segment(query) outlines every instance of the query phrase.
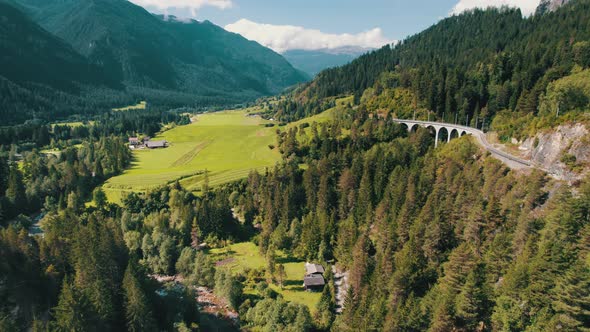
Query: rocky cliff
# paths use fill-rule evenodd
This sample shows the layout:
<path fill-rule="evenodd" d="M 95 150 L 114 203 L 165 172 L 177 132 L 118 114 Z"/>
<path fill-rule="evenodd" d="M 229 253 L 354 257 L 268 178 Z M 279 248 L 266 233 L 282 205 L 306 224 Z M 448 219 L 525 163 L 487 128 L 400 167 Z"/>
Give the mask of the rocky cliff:
<path fill-rule="evenodd" d="M 550 12 L 554 11 L 565 4 L 569 2 L 571 0 L 542 0 L 540 4 L 537 8 L 536 13 L 538 15 L 542 15 L 548 12 Z"/>
<path fill-rule="evenodd" d="M 590 133 L 587 127 L 579 123 L 560 126 L 554 130 L 539 133 L 534 137 L 527 139 L 520 145 L 520 149 L 525 157 L 531 160 L 541 167 L 546 169 L 558 178 L 568 181 L 574 181 L 582 179 L 586 175 L 590 173 Z"/>

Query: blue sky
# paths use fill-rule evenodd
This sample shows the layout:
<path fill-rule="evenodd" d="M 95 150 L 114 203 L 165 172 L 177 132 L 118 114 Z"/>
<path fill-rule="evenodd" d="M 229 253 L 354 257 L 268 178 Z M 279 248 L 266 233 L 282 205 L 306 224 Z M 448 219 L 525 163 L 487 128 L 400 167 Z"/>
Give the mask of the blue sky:
<path fill-rule="evenodd" d="M 327 33 L 356 33 L 380 27 L 388 38 L 400 39 L 410 34 L 418 32 L 431 25 L 449 13 L 455 4 L 455 0 L 417 0 L 411 1 L 393 0 L 250 0 L 234 0 L 235 6 L 225 11 L 210 7 L 204 7 L 196 13 L 199 19 L 208 18 L 215 23 L 224 26 L 243 18 L 256 22 L 279 25 L 290 25 L 301 26 L 311 29 L 317 29 Z"/>
<path fill-rule="evenodd" d="M 184 18 L 206 19 L 231 31 L 242 34 L 247 38 L 257 41 L 280 52 L 290 49 L 306 49 L 335 48 L 344 46 L 375 47 L 398 40 L 419 32 L 452 13 L 457 13 L 470 8 L 505 5 L 518 6 L 528 15 L 536 6 L 540 0 L 413 0 L 409 1 L 397 0 L 129 0 L 143 6 L 151 12 L 166 13 Z"/>

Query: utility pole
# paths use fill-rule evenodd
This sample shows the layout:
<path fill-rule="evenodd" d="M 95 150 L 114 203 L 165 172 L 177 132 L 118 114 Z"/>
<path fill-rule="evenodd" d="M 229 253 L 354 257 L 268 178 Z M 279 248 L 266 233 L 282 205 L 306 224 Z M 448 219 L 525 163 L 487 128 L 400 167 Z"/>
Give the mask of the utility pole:
<path fill-rule="evenodd" d="M 469 124 L 469 115 L 467 115 L 466 125 L 468 128 Z"/>

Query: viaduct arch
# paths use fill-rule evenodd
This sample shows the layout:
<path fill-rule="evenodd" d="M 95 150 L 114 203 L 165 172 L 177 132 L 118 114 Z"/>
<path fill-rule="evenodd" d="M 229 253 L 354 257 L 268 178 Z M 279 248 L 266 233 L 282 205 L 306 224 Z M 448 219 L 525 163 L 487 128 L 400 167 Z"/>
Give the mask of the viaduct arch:
<path fill-rule="evenodd" d="M 488 142 L 483 131 L 475 128 L 448 123 L 427 121 L 408 120 L 398 119 L 392 119 L 392 121 L 406 126 L 409 132 L 415 131 L 418 126 L 433 130 L 435 133 L 435 146 L 438 146 L 442 131 L 446 132 L 446 138 L 447 142 L 455 138 L 461 137 L 465 135 L 470 135 L 474 137 L 478 143 L 491 153 L 495 157 L 510 165 L 515 167 L 526 168 L 534 167 L 538 168 L 529 161 L 511 155 L 495 148 Z"/>

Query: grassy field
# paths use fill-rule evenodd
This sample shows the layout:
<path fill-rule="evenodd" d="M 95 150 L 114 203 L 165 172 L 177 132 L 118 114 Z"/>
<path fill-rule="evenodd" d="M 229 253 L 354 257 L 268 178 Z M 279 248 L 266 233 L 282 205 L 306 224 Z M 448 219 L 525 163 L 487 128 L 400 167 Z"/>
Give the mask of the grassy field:
<path fill-rule="evenodd" d="M 142 110 L 146 109 L 147 105 L 147 103 L 146 101 L 142 101 L 135 105 L 132 105 L 120 108 L 114 108 L 111 110 L 116 111 L 121 111 L 138 110 Z"/>
<path fill-rule="evenodd" d="M 51 124 L 52 128 L 58 125 L 61 126 L 77 127 L 86 126 L 91 126 L 96 122 L 92 121 L 90 121 L 84 122 L 79 121 L 75 122 L 63 122 L 55 123 Z"/>
<path fill-rule="evenodd" d="M 277 148 L 270 150 L 269 145 L 276 145 L 275 127 L 264 127 L 268 122 L 256 116 L 248 116 L 246 110 L 204 114 L 197 116 L 195 122 L 189 125 L 176 127 L 154 138 L 154 140 L 167 140 L 170 145 L 167 149 L 151 150 L 134 150 L 134 160 L 132 167 L 119 176 L 110 179 L 103 187 L 109 199 L 113 202 L 119 202 L 125 194 L 133 191 L 142 192 L 178 180 L 188 190 L 199 191 L 203 184 L 205 177 L 204 173 L 207 169 L 210 187 L 247 177 L 248 173 L 254 169 L 261 171 L 268 167 L 273 167 L 280 159 L 280 154 Z"/>
<path fill-rule="evenodd" d="M 347 105 L 353 102 L 353 96 L 348 97 L 344 97 L 336 100 L 336 106 L 316 115 L 293 122 L 289 123 L 287 126 L 287 128 L 297 127 L 304 123 L 310 124 L 315 122 L 318 123 L 322 123 L 327 122 L 334 119 L 336 114 Z"/>
<path fill-rule="evenodd" d="M 283 289 L 275 285 L 270 285 L 274 290 L 281 294 L 286 301 L 307 305 L 312 313 L 314 312 L 317 304 L 321 297 L 321 293 L 317 292 L 308 292 L 303 289 L 303 278 L 305 270 L 305 263 L 294 259 L 281 251 L 277 251 L 276 259 L 278 264 L 283 264 L 285 268 L 287 276 L 285 280 Z M 245 242 L 231 245 L 225 248 L 219 249 L 213 249 L 208 252 L 214 260 L 218 261 L 230 258 L 234 258 L 233 262 L 226 264 L 236 273 L 242 272 L 246 269 L 264 269 L 266 266 L 266 260 L 259 252 L 258 248 L 253 242 Z M 246 288 L 245 293 L 252 292 L 255 290 Z"/>

